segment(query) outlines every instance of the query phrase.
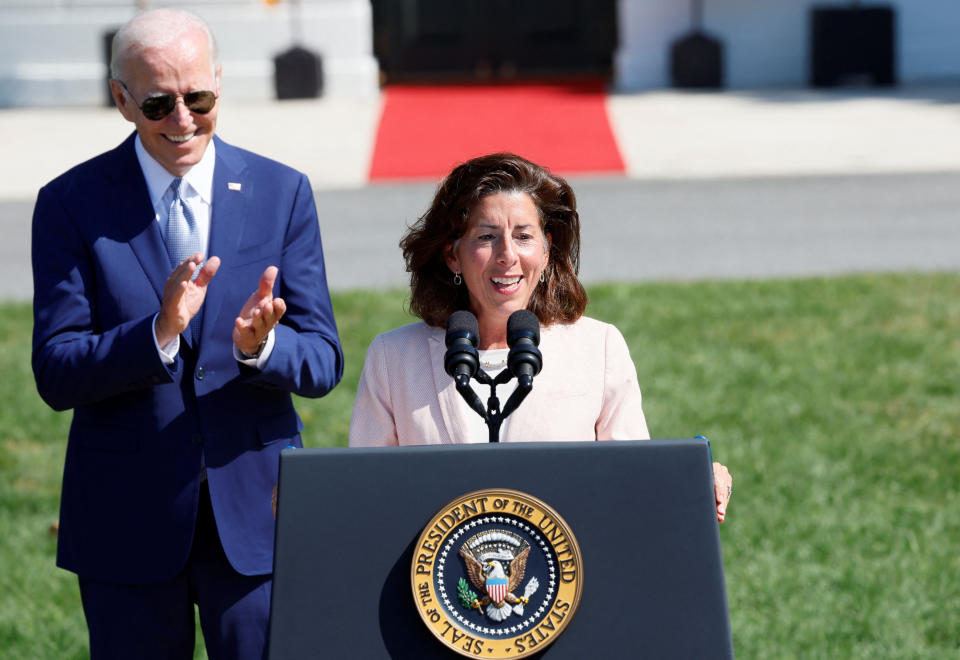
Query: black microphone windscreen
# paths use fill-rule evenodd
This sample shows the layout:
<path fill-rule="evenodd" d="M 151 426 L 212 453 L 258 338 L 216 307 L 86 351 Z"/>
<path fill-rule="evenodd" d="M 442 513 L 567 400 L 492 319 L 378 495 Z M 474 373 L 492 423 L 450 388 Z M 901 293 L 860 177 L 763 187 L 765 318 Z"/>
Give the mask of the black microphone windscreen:
<path fill-rule="evenodd" d="M 448 318 L 446 330 L 445 342 L 447 349 L 444 359 L 445 371 L 457 380 L 459 389 L 462 380 L 464 385 L 476 374 L 479 367 L 476 347 L 478 343 L 478 322 L 476 318 L 471 312 L 464 310 L 454 311 Z"/>
<path fill-rule="evenodd" d="M 529 310 L 524 309 L 515 311 L 508 319 L 507 328 L 507 333 L 508 345 L 512 346 L 519 337 L 526 337 L 532 339 L 534 345 L 539 345 L 540 337 L 540 325 L 537 316 Z"/>
<path fill-rule="evenodd" d="M 446 331 L 447 335 L 454 333 L 468 333 L 475 337 L 479 335 L 479 330 L 477 318 L 470 311 L 464 310 L 456 310 L 448 318 L 446 326 Z"/>

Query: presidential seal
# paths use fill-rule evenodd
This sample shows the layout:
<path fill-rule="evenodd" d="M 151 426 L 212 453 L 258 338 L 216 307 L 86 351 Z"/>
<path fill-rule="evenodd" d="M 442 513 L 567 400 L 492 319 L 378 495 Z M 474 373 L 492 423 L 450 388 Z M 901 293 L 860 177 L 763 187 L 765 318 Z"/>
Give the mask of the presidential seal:
<path fill-rule="evenodd" d="M 416 544 L 411 570 L 411 584 L 416 607 L 426 626 L 443 644 L 462 655 L 487 658 L 522 658 L 540 651 L 554 641 L 570 623 L 578 607 L 582 591 L 583 571 L 579 547 L 568 525 L 553 509 L 538 499 L 516 490 L 488 489 L 464 494 L 441 508 L 424 529 Z"/>

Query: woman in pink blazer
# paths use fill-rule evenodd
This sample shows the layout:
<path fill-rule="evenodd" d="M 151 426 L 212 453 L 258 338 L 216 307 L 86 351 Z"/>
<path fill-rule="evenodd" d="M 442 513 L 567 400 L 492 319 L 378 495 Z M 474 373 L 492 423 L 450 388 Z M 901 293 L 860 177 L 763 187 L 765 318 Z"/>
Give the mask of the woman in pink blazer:
<path fill-rule="evenodd" d="M 565 180 L 521 157 L 504 153 L 479 157 L 458 165 L 440 185 L 430 208 L 410 229 L 401 242 L 411 281 L 411 311 L 423 320 L 378 336 L 370 346 L 360 380 L 350 428 L 350 446 L 370 446 L 488 442 L 488 433 L 483 419 L 462 399 L 444 368 L 445 324 L 453 311 L 468 310 L 477 316 L 480 366 L 493 378 L 507 366 L 507 319 L 517 310 L 530 309 L 540 322 L 543 367 L 524 403 L 502 422 L 500 441 L 627 440 L 649 439 L 636 371 L 623 336 L 614 326 L 582 316 L 588 299 L 578 278 L 580 227 L 574 192 Z M 726 467 L 714 464 L 719 520 L 724 519 L 732 482 Z M 506 401 L 517 382 L 513 379 L 495 390 L 501 401 Z M 481 401 L 487 401 L 489 386 L 475 386 Z"/>

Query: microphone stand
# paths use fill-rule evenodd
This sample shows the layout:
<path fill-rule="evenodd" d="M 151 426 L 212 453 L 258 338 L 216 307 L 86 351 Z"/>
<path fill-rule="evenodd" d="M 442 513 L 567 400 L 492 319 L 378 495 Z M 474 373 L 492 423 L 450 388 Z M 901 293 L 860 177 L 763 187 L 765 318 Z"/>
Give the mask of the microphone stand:
<path fill-rule="evenodd" d="M 532 378 L 526 374 L 519 377 L 517 387 L 512 394 L 501 412 L 499 399 L 496 395 L 496 385 L 507 383 L 513 376 L 509 369 L 505 369 L 493 378 L 480 368 L 474 376 L 479 383 L 490 385 L 491 392 L 485 409 L 480 399 L 470 386 L 468 376 L 457 377 L 455 381 L 457 390 L 470 406 L 475 411 L 483 418 L 488 427 L 488 437 L 490 443 L 498 443 L 500 430 L 503 420 L 516 409 L 532 389 Z"/>

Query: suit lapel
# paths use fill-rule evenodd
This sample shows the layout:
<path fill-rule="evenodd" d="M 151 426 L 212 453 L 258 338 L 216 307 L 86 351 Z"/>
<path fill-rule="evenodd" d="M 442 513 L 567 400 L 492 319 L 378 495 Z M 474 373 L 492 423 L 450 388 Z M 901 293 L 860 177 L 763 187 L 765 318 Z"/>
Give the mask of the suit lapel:
<path fill-rule="evenodd" d="M 218 256 L 221 260 L 221 267 L 234 263 L 249 213 L 251 197 L 253 193 L 253 181 L 247 178 L 246 165 L 239 151 L 215 137 L 216 145 L 216 158 L 213 181 L 211 223 L 208 256 Z M 206 337 L 214 326 L 230 284 L 226 272 L 221 272 L 209 283 L 204 305 L 203 325 L 200 338 Z"/>
<path fill-rule="evenodd" d="M 158 301 L 162 301 L 164 285 L 171 270 L 165 245 L 157 223 L 144 177 L 135 153 L 134 144 L 134 133 L 114 151 L 114 158 L 104 167 L 104 173 L 113 189 L 107 194 L 113 201 L 113 211 L 109 216 L 133 229 L 129 244 L 157 295 Z"/>

